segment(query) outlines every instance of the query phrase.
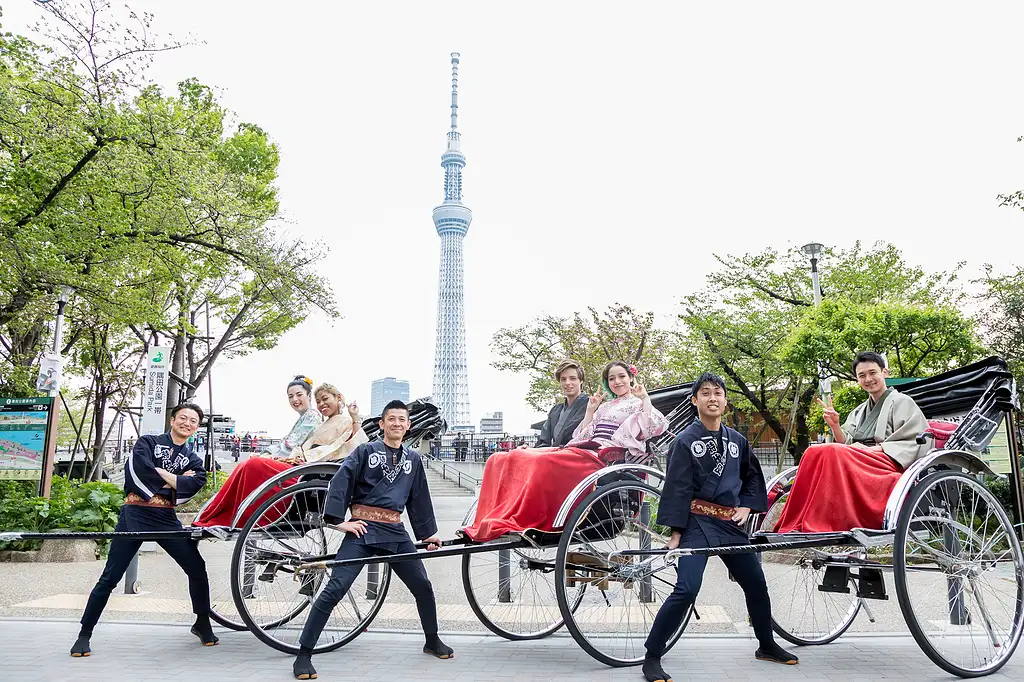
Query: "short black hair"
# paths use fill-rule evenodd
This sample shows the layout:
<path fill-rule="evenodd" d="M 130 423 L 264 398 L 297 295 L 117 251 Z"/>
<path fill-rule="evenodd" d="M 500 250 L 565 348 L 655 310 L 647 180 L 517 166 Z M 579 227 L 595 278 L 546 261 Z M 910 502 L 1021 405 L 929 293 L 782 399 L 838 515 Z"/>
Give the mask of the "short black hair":
<path fill-rule="evenodd" d="M 384 408 L 381 413 L 380 419 L 384 419 L 385 416 L 389 410 L 399 409 L 405 411 L 408 415 L 410 411 L 407 405 L 403 401 L 395 399 L 389 402 Z"/>
<path fill-rule="evenodd" d="M 204 411 L 197 404 L 185 402 L 187 403 L 182 403 L 175 406 L 170 410 L 170 415 L 173 420 L 180 411 L 187 409 L 194 411 L 198 416 L 201 423 L 204 419 Z"/>
<path fill-rule="evenodd" d="M 864 363 L 872 363 L 876 364 L 882 369 L 887 369 L 887 364 L 885 358 L 879 353 L 872 351 L 865 351 L 858 353 L 853 362 L 852 369 L 853 374 L 856 375 L 858 365 Z"/>
<path fill-rule="evenodd" d="M 719 387 L 724 391 L 726 391 L 726 385 L 724 380 L 718 375 L 711 372 L 704 372 L 695 380 L 691 388 L 691 399 L 697 396 L 702 386 L 709 383 Z"/>

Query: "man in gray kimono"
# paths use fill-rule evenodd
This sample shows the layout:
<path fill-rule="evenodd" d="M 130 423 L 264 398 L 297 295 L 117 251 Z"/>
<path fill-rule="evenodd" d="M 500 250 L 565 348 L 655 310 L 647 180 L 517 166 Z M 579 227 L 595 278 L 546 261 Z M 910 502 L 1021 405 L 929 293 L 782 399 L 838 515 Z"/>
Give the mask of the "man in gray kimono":
<path fill-rule="evenodd" d="M 919 445 L 916 439 L 929 428 L 927 420 L 912 398 L 886 386 L 888 371 L 885 359 L 876 352 L 862 352 L 854 359 L 853 372 L 861 388 L 868 393 L 869 398 L 851 412 L 843 427 L 831 401 L 822 404 L 825 420 L 834 436 L 836 442 L 810 446 L 802 457 L 796 477 L 778 519 L 777 532 L 822 532 L 845 531 L 855 528 L 881 529 L 887 500 L 905 468 L 930 450 L 931 444 Z"/>
<path fill-rule="evenodd" d="M 571 439 L 576 428 L 582 421 L 585 415 L 589 396 L 581 391 L 584 378 L 584 370 L 576 361 L 567 360 L 557 366 L 554 375 L 559 384 L 565 399 L 552 408 L 536 442 L 536 447 L 564 447 Z"/>
<path fill-rule="evenodd" d="M 868 351 L 858 354 L 853 365 L 853 371 L 861 388 L 868 393 L 869 399 L 853 410 L 841 428 L 836 410 L 818 400 L 824 408 L 824 419 L 832 431 L 836 443 L 857 445 L 886 454 L 904 469 L 929 450 L 931 444 L 921 445 L 916 442 L 916 437 L 928 429 L 927 419 L 912 398 L 886 386 L 886 379 L 889 373 L 884 357 L 877 353 Z"/>

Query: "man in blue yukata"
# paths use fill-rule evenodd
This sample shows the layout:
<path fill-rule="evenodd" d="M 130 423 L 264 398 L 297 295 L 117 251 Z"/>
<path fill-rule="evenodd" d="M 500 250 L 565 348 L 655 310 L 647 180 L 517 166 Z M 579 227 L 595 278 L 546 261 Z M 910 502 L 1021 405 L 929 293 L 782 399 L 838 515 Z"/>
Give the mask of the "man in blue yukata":
<path fill-rule="evenodd" d="M 764 512 L 767 508 L 767 495 L 760 465 L 743 436 L 721 422 L 727 403 L 724 379 L 706 372 L 692 385 L 691 398 L 699 417 L 677 436 L 669 453 L 664 487 L 656 522 L 673 529 L 667 548 L 697 548 L 747 544 L 748 539 L 743 526 L 751 511 Z M 701 586 L 707 556 L 679 556 L 675 588 L 659 610 L 645 645 L 647 650 L 643 671 L 648 682 L 671 682 L 672 678 L 662 668 L 661 661 L 668 639 L 680 626 L 687 611 L 694 603 Z M 773 639 L 770 602 L 764 575 L 757 557 L 750 553 L 721 555 L 722 560 L 744 592 L 748 614 L 760 647 L 755 652 L 756 659 L 791 665 L 798 664 L 798 658 L 780 647 Z"/>
<path fill-rule="evenodd" d="M 330 483 L 324 519 L 346 533 L 336 558 L 340 560 L 366 558 L 379 555 L 416 552 L 416 548 L 402 523 L 401 514 L 407 508 L 414 535 L 427 545 L 427 550 L 435 550 L 441 545 L 422 461 L 419 454 L 403 445 L 403 440 L 410 427 L 409 410 L 403 402 L 396 400 L 386 404 L 379 422 L 383 440 L 364 443 L 347 456 Z M 293 665 L 293 673 L 297 679 L 317 679 L 317 673 L 311 662 L 312 652 L 334 608 L 345 596 L 361 569 L 360 565 L 334 567 L 327 585 L 313 604 L 299 640 L 300 651 Z M 414 596 L 425 637 L 424 652 L 442 659 L 454 658 L 454 651 L 439 639 L 435 597 L 422 560 L 417 560 L 391 564 L 392 569 Z"/>

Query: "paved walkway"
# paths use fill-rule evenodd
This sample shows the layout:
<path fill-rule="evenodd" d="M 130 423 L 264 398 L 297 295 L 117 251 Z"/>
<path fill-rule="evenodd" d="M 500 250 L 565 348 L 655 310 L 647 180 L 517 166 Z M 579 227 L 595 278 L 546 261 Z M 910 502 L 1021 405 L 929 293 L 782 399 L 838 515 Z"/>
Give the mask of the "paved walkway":
<path fill-rule="evenodd" d="M 134 682 L 165 682 L 169 680 L 291 680 L 291 658 L 266 647 L 250 634 L 219 631 L 221 646 L 203 649 L 184 626 L 103 622 L 92 639 L 94 654 L 86 659 L 72 659 L 67 653 L 78 631 L 77 622 L 0 619 L 0 678 L 7 680 L 50 680 L 64 682 L 130 679 Z M 568 637 L 557 635 L 541 641 L 507 642 L 494 636 L 452 635 L 444 638 L 456 651 L 456 659 L 444 662 L 422 654 L 420 635 L 370 632 L 338 651 L 315 658 L 321 681 L 363 680 L 367 682 L 404 680 L 503 681 L 618 682 L 643 680 L 638 668 L 612 669 L 595 662 Z M 754 641 L 742 636 L 686 636 L 664 660 L 675 681 L 716 679 L 772 681 L 813 680 L 864 682 L 879 680 L 951 680 L 922 654 L 910 637 L 847 636 L 829 646 L 800 649 L 801 665 L 788 668 L 753 660 Z M 997 682 L 1024 679 L 1024 659 L 1019 658 L 988 679 Z"/>

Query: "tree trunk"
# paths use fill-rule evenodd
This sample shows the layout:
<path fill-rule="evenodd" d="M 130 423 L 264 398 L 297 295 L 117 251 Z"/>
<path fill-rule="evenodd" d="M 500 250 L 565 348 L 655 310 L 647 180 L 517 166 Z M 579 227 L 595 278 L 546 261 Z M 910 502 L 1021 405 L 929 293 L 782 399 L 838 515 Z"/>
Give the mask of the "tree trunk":
<path fill-rule="evenodd" d="M 84 478 L 86 482 L 101 480 L 104 461 L 104 450 L 105 440 L 103 429 L 107 399 L 106 387 L 102 386 L 96 395 L 94 418 L 94 430 L 91 462 L 91 469 L 85 472 Z"/>
<path fill-rule="evenodd" d="M 810 445 L 808 419 L 810 408 L 816 389 L 816 387 L 812 384 L 800 395 L 798 408 L 795 423 L 795 433 L 796 437 L 795 448 L 793 449 L 794 461 L 798 465 L 802 455 Z"/>
<path fill-rule="evenodd" d="M 184 369 L 185 363 L 188 307 L 186 297 L 180 290 L 177 296 L 178 308 L 178 321 L 171 361 L 171 372 L 178 377 L 185 377 L 186 373 Z M 170 410 L 181 402 L 185 392 L 185 387 L 175 378 L 169 375 L 166 390 L 165 417 L 165 431 L 170 430 Z"/>

